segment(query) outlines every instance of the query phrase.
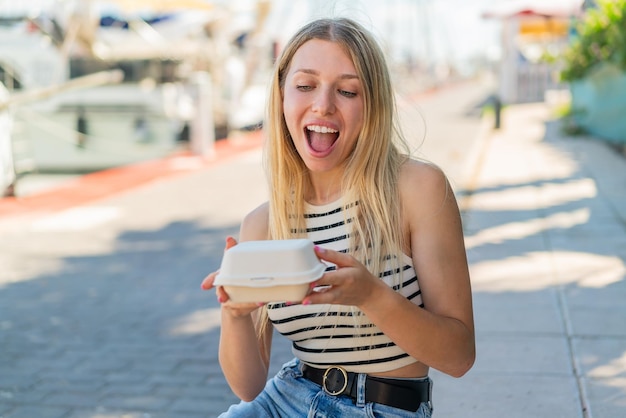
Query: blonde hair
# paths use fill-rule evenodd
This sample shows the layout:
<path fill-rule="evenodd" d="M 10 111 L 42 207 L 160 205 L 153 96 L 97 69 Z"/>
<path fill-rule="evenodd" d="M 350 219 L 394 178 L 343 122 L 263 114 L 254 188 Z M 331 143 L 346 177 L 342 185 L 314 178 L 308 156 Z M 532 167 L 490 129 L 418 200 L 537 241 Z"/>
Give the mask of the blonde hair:
<path fill-rule="evenodd" d="M 362 84 L 364 100 L 364 123 L 346 167 L 341 186 L 343 206 L 348 209 L 346 216 L 354 216 L 352 240 L 350 250 L 362 263 L 371 260 L 370 270 L 376 274 L 380 271 L 378 263 L 387 255 L 398 255 L 402 248 L 401 208 L 397 188 L 400 165 L 407 159 L 406 153 L 399 152 L 396 140 L 400 139 L 394 117 L 396 110 L 395 100 L 390 77 L 383 53 L 373 36 L 359 24 L 346 18 L 316 20 L 302 27 L 286 45 L 275 67 L 270 90 L 266 125 L 268 136 L 265 149 L 265 166 L 270 192 L 270 205 L 269 230 L 271 239 L 285 239 L 303 235 L 305 229 L 303 196 L 310 184 L 308 171 L 293 144 L 283 114 L 283 89 L 289 66 L 296 51 L 306 42 L 313 39 L 327 40 L 339 44 L 351 58 Z"/>
<path fill-rule="evenodd" d="M 372 35 L 361 25 L 347 18 L 325 18 L 310 22 L 299 30 L 286 45 L 275 66 L 273 77 L 271 81 L 265 127 L 267 135 L 264 157 L 265 170 L 269 185 L 269 239 L 286 239 L 304 236 L 306 232 L 303 197 L 310 186 L 309 172 L 292 142 L 283 113 L 283 87 L 293 56 L 302 45 L 312 39 L 331 41 L 340 45 L 351 58 L 362 85 L 364 100 L 364 122 L 353 151 L 347 162 L 342 182 L 342 203 L 346 219 L 352 219 L 349 252 L 368 267 L 373 274 L 378 276 L 390 258 L 395 271 L 399 266 L 404 245 L 401 221 L 401 208 L 398 190 L 398 180 L 400 167 L 407 158 L 408 152 L 401 153 L 397 145 L 403 143 L 395 122 L 396 106 L 390 76 L 382 50 Z"/>

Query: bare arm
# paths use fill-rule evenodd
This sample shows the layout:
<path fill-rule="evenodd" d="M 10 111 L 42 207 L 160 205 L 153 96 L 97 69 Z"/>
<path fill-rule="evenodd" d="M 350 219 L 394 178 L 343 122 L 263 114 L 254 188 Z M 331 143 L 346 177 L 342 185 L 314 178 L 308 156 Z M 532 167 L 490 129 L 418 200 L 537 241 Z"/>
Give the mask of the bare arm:
<path fill-rule="evenodd" d="M 267 379 L 270 357 L 272 327 L 267 323 L 259 340 L 256 329 L 260 312 L 258 304 L 245 303 L 235 304 L 229 301 L 228 296 L 222 287 L 218 287 L 215 292 L 222 306 L 221 313 L 221 329 L 219 349 L 219 361 L 225 377 L 234 393 L 241 399 L 245 401 L 252 401 L 263 389 Z M 240 241 L 246 241 L 267 239 L 267 209 L 264 205 L 247 215 L 242 223 L 240 231 Z M 217 272 L 213 272 L 205 279 L 202 287 L 208 289 L 212 287 Z M 227 240 L 227 249 L 237 244 L 230 236 Z"/>
<path fill-rule="evenodd" d="M 389 338 L 413 357 L 423 363 L 453 376 L 462 376 L 472 367 L 475 356 L 474 329 L 469 274 L 464 245 L 459 211 L 452 191 L 443 174 L 436 168 L 418 163 L 410 163 L 404 168 L 400 183 L 401 198 L 404 206 L 403 218 L 411 255 L 422 292 L 425 310 L 412 303 L 367 271 L 364 266 L 351 256 L 328 250 L 318 251 L 319 257 L 336 264 L 341 268 L 324 276 L 318 283 L 332 285 L 331 290 L 308 297 L 303 303 L 340 303 L 358 306 Z"/>

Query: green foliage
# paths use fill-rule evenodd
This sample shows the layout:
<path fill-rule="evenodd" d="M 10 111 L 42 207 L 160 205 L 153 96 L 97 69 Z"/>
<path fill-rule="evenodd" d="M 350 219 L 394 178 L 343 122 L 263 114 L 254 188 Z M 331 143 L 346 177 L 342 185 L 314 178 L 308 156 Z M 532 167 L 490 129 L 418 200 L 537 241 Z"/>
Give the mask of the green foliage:
<path fill-rule="evenodd" d="M 586 135 L 587 131 L 576 121 L 572 114 L 570 114 L 565 116 L 560 119 L 561 125 L 561 132 L 568 136 L 575 136 Z"/>
<path fill-rule="evenodd" d="M 577 26 L 578 36 L 564 54 L 565 67 L 561 74 L 561 79 L 565 81 L 572 81 L 584 78 L 601 62 L 611 62 L 626 72 L 626 0 L 598 0 L 598 9 L 590 9 Z"/>
<path fill-rule="evenodd" d="M 557 105 L 552 111 L 552 115 L 559 123 L 560 131 L 567 136 L 576 136 L 583 135 L 587 133 L 584 128 L 577 123 L 575 117 L 578 111 L 572 108 L 571 102 L 568 102 Z"/>

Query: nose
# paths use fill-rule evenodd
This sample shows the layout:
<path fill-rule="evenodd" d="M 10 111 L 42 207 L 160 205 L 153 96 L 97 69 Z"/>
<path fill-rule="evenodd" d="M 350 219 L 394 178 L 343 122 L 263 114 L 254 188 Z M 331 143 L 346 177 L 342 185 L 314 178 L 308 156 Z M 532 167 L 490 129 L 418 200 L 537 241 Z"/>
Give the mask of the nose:
<path fill-rule="evenodd" d="M 332 89 L 328 88 L 318 88 L 314 100 L 311 110 L 322 115 L 331 114 L 335 111 L 335 106 L 334 97 Z"/>

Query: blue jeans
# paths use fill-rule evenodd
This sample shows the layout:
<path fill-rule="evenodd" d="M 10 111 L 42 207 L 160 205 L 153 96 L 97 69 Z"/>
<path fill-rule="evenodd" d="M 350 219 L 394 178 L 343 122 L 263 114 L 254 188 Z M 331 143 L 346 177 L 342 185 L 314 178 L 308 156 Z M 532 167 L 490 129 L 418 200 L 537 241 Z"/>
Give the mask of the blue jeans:
<path fill-rule="evenodd" d="M 430 418 L 432 414 L 432 408 L 430 403 L 422 403 L 416 413 L 376 403 L 364 403 L 364 379 L 359 380 L 358 394 L 361 399 L 355 403 L 352 399 L 346 396 L 333 396 L 326 393 L 321 387 L 302 376 L 299 359 L 294 359 L 283 366 L 276 376 L 268 381 L 263 391 L 252 402 L 241 402 L 230 407 L 227 412 L 221 414 L 218 418 L 276 418 L 280 417 L 289 418 L 303 417 L 312 418 L 366 417 L 371 418 L 381 417 L 398 418 Z"/>

